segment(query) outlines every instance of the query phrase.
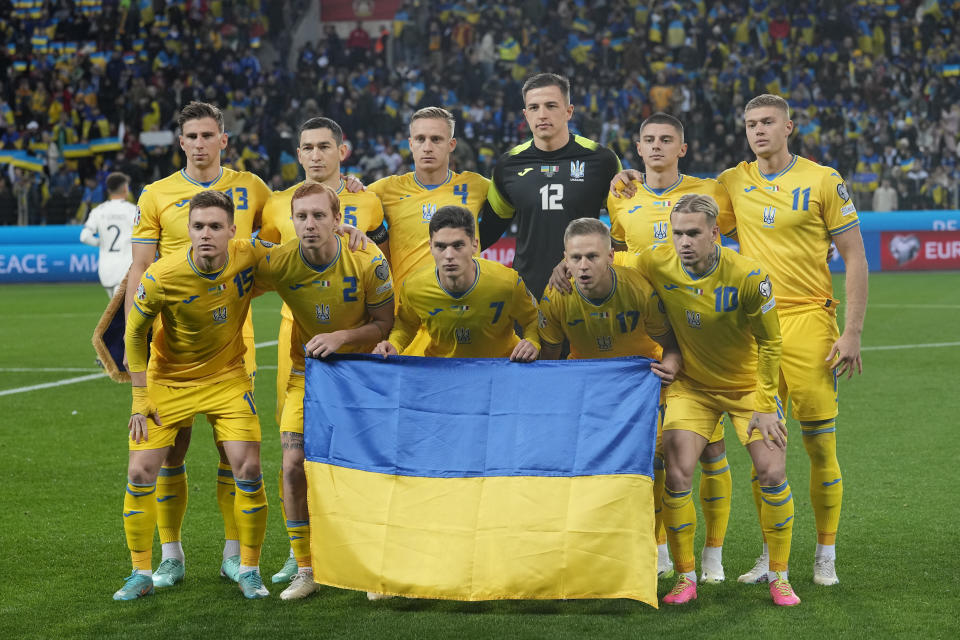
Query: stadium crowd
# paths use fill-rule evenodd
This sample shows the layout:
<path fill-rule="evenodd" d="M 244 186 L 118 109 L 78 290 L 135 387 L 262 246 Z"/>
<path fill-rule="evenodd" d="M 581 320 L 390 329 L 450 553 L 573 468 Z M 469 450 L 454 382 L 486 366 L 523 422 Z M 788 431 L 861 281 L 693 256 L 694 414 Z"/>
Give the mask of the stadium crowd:
<path fill-rule="evenodd" d="M 960 3 L 943 0 L 862 0 L 839 8 L 831 2 L 783 2 L 778 0 L 671 2 L 565 0 L 550 8 L 544 0 L 503 3 L 406 1 L 396 15 L 391 29 L 372 34 L 359 23 L 346 40 L 330 25 L 298 51 L 292 69 L 286 67 L 293 28 L 308 2 L 172 2 L 8 0 L 0 3 L 0 30 L 7 44 L 0 52 L 0 152 L 28 151 L 32 157 L 7 163 L 0 184 L 0 223 L 58 223 L 83 217 L 89 205 L 103 200 L 103 182 L 110 171 L 121 170 L 133 177 L 132 191 L 179 166 L 181 156 L 175 145 L 141 143 L 140 133 L 173 131 L 179 106 L 195 98 L 223 105 L 231 139 L 223 164 L 254 172 L 275 189 L 298 181 L 293 139 L 297 123 L 322 114 L 342 124 L 353 152 L 343 165 L 369 182 L 411 165 L 404 124 L 418 107 L 443 104 L 458 117 L 454 168 L 488 174 L 500 153 L 530 136 L 521 112 L 520 85 L 533 71 L 556 70 L 573 79 L 574 130 L 612 148 L 629 168 L 640 166 L 632 141 L 641 120 L 657 110 L 673 113 L 685 122 L 689 150 L 680 167 L 687 173 L 712 176 L 750 156 L 739 115 L 748 97 L 764 91 L 784 95 L 794 108 L 794 150 L 800 155 L 835 167 L 845 176 L 860 210 L 957 208 L 960 123 L 960 34 L 956 29 Z M 66 151 L 93 140 L 106 141 L 100 148 Z"/>

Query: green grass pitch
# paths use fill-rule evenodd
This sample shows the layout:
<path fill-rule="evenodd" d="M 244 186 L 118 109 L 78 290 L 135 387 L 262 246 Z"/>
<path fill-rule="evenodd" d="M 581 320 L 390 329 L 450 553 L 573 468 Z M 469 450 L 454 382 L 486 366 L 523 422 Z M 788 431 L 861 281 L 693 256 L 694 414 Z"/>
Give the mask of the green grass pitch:
<path fill-rule="evenodd" d="M 841 383 L 839 451 L 846 489 L 838 548 L 838 587 L 815 587 L 811 579 L 815 534 L 808 494 L 808 467 L 797 424 L 791 420 L 788 474 L 797 504 L 790 578 L 804 603 L 787 611 L 772 606 L 766 586 L 738 585 L 736 576 L 751 566 L 761 543 L 749 489 L 749 460 L 734 439 L 728 446 L 734 477 L 733 513 L 725 546 L 726 584 L 701 586 L 699 600 L 690 607 L 655 609 L 630 601 L 456 603 L 397 599 L 370 603 L 361 593 L 324 588 L 308 601 L 281 603 L 277 586 L 268 600 L 245 601 L 235 586 L 218 577 L 223 528 L 215 499 L 216 456 L 206 421 L 198 421 L 188 459 L 190 502 L 183 530 L 188 574 L 184 584 L 140 601 L 119 604 L 110 597 L 131 570 L 120 518 L 126 463 L 126 421 L 130 400 L 128 388 L 102 378 L 14 393 L 8 391 L 97 373 L 89 336 L 107 299 L 98 285 L 37 285 L 0 287 L 0 505 L 0 638 L 227 637 L 552 638 L 733 637 L 960 638 L 960 547 L 957 493 L 950 475 L 957 468 L 957 382 L 960 377 L 960 273 L 874 274 L 864 337 L 865 375 Z M 280 567 L 288 551 L 276 495 L 280 450 L 274 418 L 276 347 L 259 348 L 257 398 L 263 422 L 263 467 L 272 509 L 261 567 L 267 577 Z M 276 340 L 279 300 L 271 294 L 255 301 L 254 314 L 258 342 Z M 932 344 L 940 346 L 883 349 L 877 347 Z"/>

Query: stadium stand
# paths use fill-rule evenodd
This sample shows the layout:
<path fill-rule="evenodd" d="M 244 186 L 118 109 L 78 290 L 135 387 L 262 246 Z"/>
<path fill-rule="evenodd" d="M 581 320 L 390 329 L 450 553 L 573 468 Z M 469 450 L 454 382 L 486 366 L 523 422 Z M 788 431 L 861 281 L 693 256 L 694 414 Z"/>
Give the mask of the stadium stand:
<path fill-rule="evenodd" d="M 535 71 L 558 71 L 573 79 L 574 129 L 613 148 L 629 168 L 640 166 L 631 140 L 643 118 L 657 110 L 671 111 L 685 122 L 689 149 L 680 170 L 711 176 L 749 156 L 739 110 L 752 95 L 770 91 L 788 97 L 795 111 L 795 151 L 844 174 L 860 209 L 871 209 L 878 185 L 887 180 L 877 208 L 924 209 L 957 208 L 960 146 L 960 2 L 943 0 L 857 0 L 839 8 L 834 2 L 784 2 L 775 0 L 671 2 L 562 0 L 497 3 L 408 1 L 401 5 L 390 28 L 376 32 L 372 24 L 350 24 L 342 37 L 330 23 L 292 56 L 289 32 L 309 0 L 286 1 L 4 0 L 0 2 L 0 33 L 7 44 L 0 52 L 0 200 L 14 205 L 3 209 L 0 224 L 51 224 L 82 220 L 108 173 L 119 169 L 133 177 L 133 189 L 177 168 L 183 160 L 172 138 L 177 107 L 194 98 L 222 105 L 231 139 L 223 164 L 257 173 L 275 189 L 299 180 L 292 139 L 298 123 L 316 114 L 331 117 L 343 125 L 353 152 L 343 166 L 369 182 L 410 164 L 404 123 L 416 108 L 442 104 L 458 116 L 455 168 L 488 174 L 498 155 L 528 136 L 519 92 L 524 78 Z"/>

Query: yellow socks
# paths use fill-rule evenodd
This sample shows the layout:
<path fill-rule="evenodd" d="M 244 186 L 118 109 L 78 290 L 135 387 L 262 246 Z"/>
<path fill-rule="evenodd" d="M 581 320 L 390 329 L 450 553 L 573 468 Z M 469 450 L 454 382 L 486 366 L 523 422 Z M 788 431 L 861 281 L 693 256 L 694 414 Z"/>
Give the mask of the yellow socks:
<path fill-rule="evenodd" d="M 696 528 L 696 511 L 692 499 L 692 489 L 676 492 L 665 486 L 663 494 L 663 520 L 667 530 L 667 536 L 675 568 L 678 573 L 688 573 L 695 570 L 694 542 L 694 536 Z"/>
<path fill-rule="evenodd" d="M 836 453 L 835 419 L 810 422 L 800 422 L 804 445 L 810 459 L 810 495 L 815 517 L 818 545 L 835 545 L 841 509 L 843 489 L 842 478 Z"/>
<path fill-rule="evenodd" d="M 144 571 L 150 571 L 152 567 L 153 536 L 157 521 L 156 484 L 144 485 L 138 485 L 128 480 L 126 487 L 122 514 L 125 534 L 134 569 Z"/>
<path fill-rule="evenodd" d="M 299 568 L 311 568 L 310 529 L 309 520 L 300 521 L 286 520 L 286 526 L 291 546 Z"/>
<path fill-rule="evenodd" d="M 261 475 L 253 480 L 236 479 L 236 495 L 234 503 L 234 515 L 240 544 L 241 566 L 255 567 L 259 565 L 259 557 L 266 530 L 268 507 Z"/>
<path fill-rule="evenodd" d="M 725 453 L 717 457 L 701 463 L 701 477 L 699 491 L 702 510 L 706 528 L 706 534 L 705 547 L 722 547 L 727 529 L 731 508 L 732 481 L 731 474 Z"/>
<path fill-rule="evenodd" d="M 774 486 L 760 486 L 762 504 L 760 518 L 765 540 L 769 549 L 769 572 L 783 572 L 787 570 L 790 552 L 794 514 L 794 504 L 790 487 L 786 479 L 781 484 Z"/>
<path fill-rule="evenodd" d="M 162 466 L 158 474 L 156 487 L 157 517 L 157 525 L 160 541 L 163 544 L 181 541 L 181 528 L 187 507 L 189 490 L 184 464 L 176 467 Z"/>
<path fill-rule="evenodd" d="M 654 475 L 653 498 L 654 499 L 655 533 L 658 546 L 666 544 L 667 540 L 662 511 L 663 507 L 662 503 L 665 478 L 665 470 L 663 458 L 656 454 L 653 461 Z"/>
<path fill-rule="evenodd" d="M 234 507 L 236 486 L 231 466 L 220 461 L 218 465 L 217 492 L 217 502 L 223 518 L 225 540 L 239 540 L 237 522 L 234 513 Z"/>

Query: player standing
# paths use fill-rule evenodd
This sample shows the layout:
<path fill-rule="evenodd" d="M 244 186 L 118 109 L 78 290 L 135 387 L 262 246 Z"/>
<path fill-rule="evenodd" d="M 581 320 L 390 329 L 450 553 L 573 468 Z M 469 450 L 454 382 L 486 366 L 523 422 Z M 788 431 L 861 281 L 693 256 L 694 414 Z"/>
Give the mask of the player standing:
<path fill-rule="evenodd" d="M 222 112 L 214 105 L 194 101 L 182 108 L 178 117 L 179 143 L 185 154 L 186 166 L 178 172 L 146 186 L 137 201 L 139 212 L 132 238 L 132 263 L 128 279 L 131 284 L 126 293 L 125 313 L 128 317 L 134 301 L 134 286 L 155 258 L 173 254 L 190 246 L 187 221 L 189 200 L 198 193 L 208 189 L 220 190 L 234 201 L 236 238 L 247 239 L 260 225 L 260 213 L 271 191 L 260 178 L 250 172 L 238 172 L 221 167 L 220 156 L 228 141 L 224 128 Z M 182 580 L 185 572 L 181 535 L 181 528 L 187 504 L 188 488 L 184 461 L 191 434 L 191 424 L 183 424 L 176 432 L 176 440 L 159 472 L 157 519 L 163 559 L 155 575 L 155 586 L 170 586 Z M 221 451 L 218 471 L 217 500 L 224 520 L 225 536 L 221 574 L 236 580 L 240 559 L 239 534 L 234 517 L 234 494 L 236 489 L 228 457 Z M 248 316 L 244 324 L 244 340 L 246 352 L 243 358 L 247 373 L 253 377 L 256 370 L 252 320 Z"/>
<path fill-rule="evenodd" d="M 320 116 L 308 120 L 301 125 L 298 134 L 297 158 L 305 173 L 305 180 L 283 191 L 272 193 L 263 210 L 263 223 L 258 237 L 274 243 L 285 243 L 298 237 L 291 218 L 291 203 L 293 195 L 304 184 L 325 184 L 334 189 L 342 206 L 341 220 L 367 233 L 373 242 L 382 243 L 386 238 L 383 208 L 377 195 L 368 191 L 351 192 L 344 188 L 344 182 L 341 176 L 341 163 L 346 157 L 348 150 L 343 141 L 343 131 L 335 121 Z M 289 306 L 285 303 L 280 311 L 282 316 L 278 340 L 278 354 L 276 422 L 280 425 L 291 367 L 291 333 L 294 322 Z M 298 565 L 292 545 L 290 555 L 282 568 L 272 576 L 272 583 L 289 582 L 298 572 Z M 285 485 L 283 478 L 286 470 L 282 469 L 280 483 L 281 508 L 285 509 Z"/>
<path fill-rule="evenodd" d="M 325 183 L 307 182 L 298 187 L 291 196 L 292 223 L 297 237 L 261 260 L 256 273 L 257 285 L 275 289 L 283 299 L 294 321 L 292 333 L 288 337 L 286 358 L 292 361 L 282 399 L 282 415 L 279 421 L 283 456 L 282 467 L 283 494 L 286 526 L 297 568 L 290 584 L 280 595 L 284 600 L 305 598 L 316 590 L 311 564 L 309 516 L 307 506 L 307 485 L 304 467 L 303 415 L 305 356 L 324 357 L 335 352 L 370 352 L 377 343 L 388 335 L 393 324 L 393 291 L 389 268 L 381 252 L 374 247 L 349 251 L 346 241 L 337 234 L 341 216 L 338 194 Z"/>
<path fill-rule="evenodd" d="M 584 216 L 599 217 L 612 178 L 621 168 L 620 161 L 612 151 L 587 138 L 571 134 L 568 123 L 573 114 L 568 79 L 552 73 L 541 73 L 528 79 L 523 86 L 524 114 L 533 138 L 507 152 L 497 161 L 481 218 L 480 237 L 482 247 L 489 247 L 502 235 L 512 220 L 517 225 L 517 247 L 514 265 L 536 297 L 542 294 L 553 268 L 562 258 L 564 231 L 571 220 Z"/>
<path fill-rule="evenodd" d="M 400 300 L 394 326 L 388 339 L 379 343 L 373 352 L 386 356 L 401 353 L 422 327 L 428 339 L 424 355 L 435 357 L 509 357 L 512 361 L 529 362 L 537 358 L 540 348 L 537 305 L 517 272 L 498 263 L 474 257 L 478 248 L 473 213 L 464 207 L 447 206 L 439 209 L 432 217 L 429 225 L 430 247 L 435 265 L 421 268 L 405 280 L 398 288 Z M 519 338 L 514 331 L 515 323 L 523 329 L 524 339 Z"/>
<path fill-rule="evenodd" d="M 668 388 L 663 423 L 663 443 L 666 465 L 666 481 L 663 499 L 664 520 L 678 576 L 677 584 L 664 599 L 665 604 L 683 604 L 697 598 L 693 545 L 697 515 L 691 499 L 692 477 L 698 458 L 717 427 L 718 418 L 726 411 L 752 459 L 762 494 L 761 523 L 770 547 L 770 593 L 776 605 L 791 606 L 800 603 L 787 579 L 794 507 L 785 471 L 786 432 L 776 395 L 781 345 L 781 336 L 770 279 L 759 263 L 718 245 L 717 206 L 711 197 L 689 194 L 679 198 L 670 217 L 675 251 L 666 246 L 651 247 L 635 257 L 635 266 L 650 279 L 661 298 L 683 355 L 683 370 Z"/>
<path fill-rule="evenodd" d="M 724 229 L 735 225 L 742 253 L 764 263 L 777 287 L 783 340 L 779 388 L 780 398 L 791 400 L 793 416 L 800 422 L 804 445 L 810 459 L 810 490 L 817 530 L 817 544 L 814 559 L 814 583 L 822 585 L 836 584 L 835 547 L 843 490 L 842 479 L 836 453 L 837 378 L 845 373 L 862 372 L 860 345 L 868 292 L 868 269 L 857 212 L 841 176 L 835 170 L 790 153 L 787 141 L 793 129 L 788 103 L 779 96 L 764 94 L 751 99 L 744 108 L 747 139 L 756 159 L 723 172 L 718 179 L 730 194 L 737 220 L 720 223 Z M 837 306 L 827 260 L 832 240 L 846 265 L 846 309 L 844 333 L 840 335 L 836 320 Z M 767 574 L 768 544 L 752 570 L 740 577 L 740 582 L 763 582 Z M 759 504 L 759 489 L 754 481 L 754 501 Z"/>
<path fill-rule="evenodd" d="M 235 473 L 237 494 L 233 505 L 241 557 L 238 572 L 239 588 L 248 599 L 268 596 L 257 568 L 267 520 L 267 503 L 260 466 L 260 428 L 253 396 L 252 382 L 245 369 L 242 329 L 252 297 L 254 267 L 265 251 L 253 241 L 235 241 L 234 202 L 222 192 L 204 191 L 189 199 L 188 220 L 189 248 L 173 251 L 148 268 L 133 293 L 134 301 L 126 326 L 126 341 L 133 400 L 130 421 L 128 481 L 124 498 L 123 521 L 134 570 L 113 599 L 129 600 L 153 593 L 152 560 L 153 535 L 158 513 L 158 476 L 180 429 L 191 427 L 196 414 L 205 414 Z M 152 356 L 147 364 L 147 334 L 153 327 Z M 158 326 L 153 323 L 158 316 L 163 320 Z"/>
<path fill-rule="evenodd" d="M 129 202 L 129 177 L 122 173 L 116 172 L 108 175 L 106 181 L 108 200 L 92 210 L 84 224 L 80 237 L 82 243 L 92 246 L 99 247 L 98 276 L 109 297 L 112 298 L 129 269 L 132 260 L 131 245 L 131 238 L 137 211 L 136 206 Z"/>

